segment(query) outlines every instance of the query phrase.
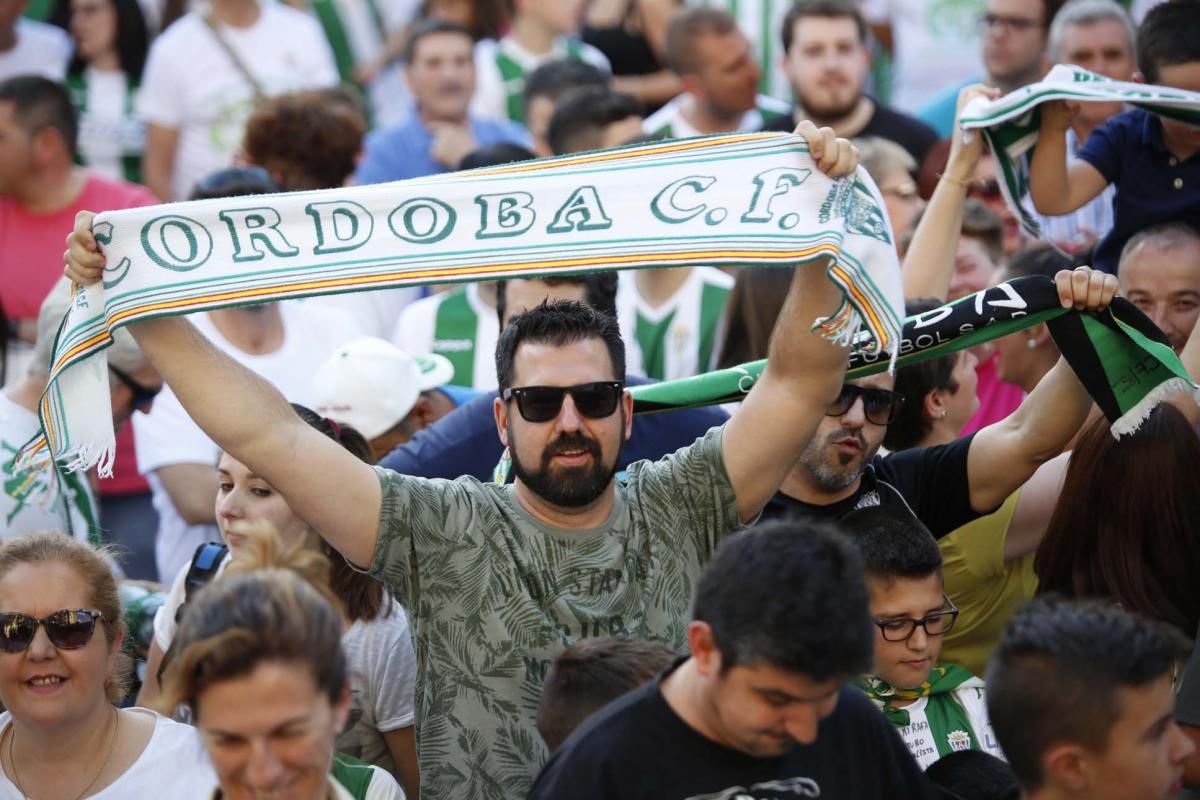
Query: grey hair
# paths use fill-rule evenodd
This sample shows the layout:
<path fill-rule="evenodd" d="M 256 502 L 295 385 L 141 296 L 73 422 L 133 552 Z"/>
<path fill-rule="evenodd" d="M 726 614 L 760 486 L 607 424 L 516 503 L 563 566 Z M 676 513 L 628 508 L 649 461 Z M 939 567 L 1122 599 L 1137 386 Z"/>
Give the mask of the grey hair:
<path fill-rule="evenodd" d="M 60 327 L 72 300 L 71 281 L 65 277 L 58 280 L 43 301 L 37 320 L 36 341 L 28 374 L 44 377 L 49 373 L 53 356 L 53 348 Z M 144 355 L 130 334 L 123 329 L 114 332 L 112 345 L 104 351 L 109 365 L 128 373 L 135 373 L 144 368 L 147 362 Z"/>
<path fill-rule="evenodd" d="M 1049 30 L 1047 53 L 1052 62 L 1061 63 L 1061 48 L 1065 30 L 1070 25 L 1084 25 L 1108 19 L 1112 19 L 1121 23 L 1125 28 L 1131 57 L 1136 58 L 1136 27 L 1128 12 L 1120 5 L 1112 0 L 1069 0 L 1055 16 Z"/>
<path fill-rule="evenodd" d="M 1118 268 L 1131 256 L 1136 249 L 1147 243 L 1152 243 L 1162 250 L 1173 250 L 1182 248 L 1190 245 L 1200 245 L 1200 230 L 1184 222 L 1171 222 L 1154 226 L 1140 231 L 1129 239 L 1123 248 L 1119 257 Z"/>
<path fill-rule="evenodd" d="M 860 163 L 877 184 L 887 175 L 895 170 L 902 170 L 914 175 L 918 167 L 915 159 L 902 147 L 893 141 L 879 137 L 870 136 L 854 139 L 853 143 L 860 149 Z"/>

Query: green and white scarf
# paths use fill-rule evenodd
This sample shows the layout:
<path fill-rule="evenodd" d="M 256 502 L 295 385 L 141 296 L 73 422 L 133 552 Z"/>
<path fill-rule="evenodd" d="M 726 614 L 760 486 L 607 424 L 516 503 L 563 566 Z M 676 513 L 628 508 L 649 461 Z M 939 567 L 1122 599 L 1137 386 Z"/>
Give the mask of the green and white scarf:
<path fill-rule="evenodd" d="M 951 743 L 950 732 L 966 734 L 971 749 L 980 749 L 980 740 L 965 709 L 952 694 L 961 687 L 972 681 L 982 687 L 982 682 L 966 669 L 952 664 L 941 664 L 934 667 L 925 681 L 915 689 L 898 689 L 877 676 L 862 676 L 852 682 L 875 702 L 888 720 L 898 727 L 910 725 L 910 716 L 903 706 L 892 705 L 897 700 L 914 700 L 924 697 L 928 699 L 925 709 L 925 715 L 933 734 L 932 738 L 941 758 L 956 750 Z"/>
<path fill-rule="evenodd" d="M 1072 65 L 1057 65 L 1039 82 L 1019 89 L 993 101 L 978 97 L 963 109 L 961 124 L 964 131 L 980 130 L 986 144 L 996 159 L 1000 185 L 1006 201 L 1027 232 L 1036 237 L 1042 235 L 1036 217 L 1021 203 L 1029 188 L 1029 169 L 1039 132 L 1040 121 L 1039 104 L 1054 100 L 1077 102 L 1119 102 L 1142 108 L 1158 115 L 1200 125 L 1200 93 L 1154 85 L 1116 81 Z"/>
<path fill-rule="evenodd" d="M 77 293 L 56 340 L 49 384 L 38 408 L 44 434 L 24 447 L 23 456 L 36 464 L 61 463 L 70 470 L 98 465 L 102 475 L 110 469 L 114 445 L 104 350 L 111 342 L 111 331 L 142 319 L 294 298 L 431 283 L 574 274 L 603 270 L 693 265 L 786 265 L 819 263 L 845 297 L 835 315 L 813 323 L 827 337 L 847 344 L 863 328 L 872 354 L 896 354 L 902 318 L 902 292 L 892 236 L 878 191 L 863 170 L 836 182 L 817 170 L 801 137 L 785 134 L 739 134 L 647 144 L 400 182 L 323 191 L 188 202 L 101 214 L 92 226 L 108 260 L 104 280 Z"/>
<path fill-rule="evenodd" d="M 1196 388 L 1163 333 L 1139 310 L 1121 297 L 1103 312 L 1080 312 L 1061 308 L 1054 282 L 1040 275 L 1016 279 L 905 320 L 897 364 L 901 367 L 964 349 L 1046 322 L 1058 348 L 1110 423 L 1114 437 L 1134 431 L 1156 405 L 1177 392 Z M 636 414 L 739 401 L 752 388 L 767 362 L 758 361 L 681 380 L 633 387 Z M 884 371 L 890 364 L 877 354 L 855 348 L 850 355 L 847 379 L 851 380 Z"/>

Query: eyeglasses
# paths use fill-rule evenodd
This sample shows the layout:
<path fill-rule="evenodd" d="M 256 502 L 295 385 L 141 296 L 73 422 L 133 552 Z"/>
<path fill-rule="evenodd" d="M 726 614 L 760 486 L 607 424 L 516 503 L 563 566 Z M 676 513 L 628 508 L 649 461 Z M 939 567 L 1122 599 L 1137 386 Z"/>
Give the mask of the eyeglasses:
<path fill-rule="evenodd" d="M 986 32 L 1021 33 L 1042 25 L 1039 20 L 1020 17 L 1014 17 L 991 14 L 985 14 L 979 21 L 980 28 Z"/>
<path fill-rule="evenodd" d="M 884 639 L 890 642 L 906 642 L 913 634 L 918 626 L 924 629 L 927 636 L 941 636 L 951 631 L 960 611 L 943 592 L 944 603 L 950 608 L 925 616 L 921 619 L 904 618 L 874 619 L 874 624 L 880 629 Z"/>
<path fill-rule="evenodd" d="M 520 415 L 528 422 L 540 423 L 552 420 L 560 413 L 565 396 L 570 393 L 577 410 L 585 417 L 596 419 L 607 417 L 615 411 L 622 395 L 625 384 L 617 381 L 589 383 L 566 387 L 534 386 L 505 389 L 501 395 L 505 402 L 515 397 Z"/>
<path fill-rule="evenodd" d="M 905 401 L 905 397 L 897 392 L 845 383 L 838 397 L 826 412 L 826 416 L 841 416 L 849 412 L 859 397 L 863 400 L 864 415 L 872 423 L 878 425 L 889 425 L 897 419 Z"/>
<path fill-rule="evenodd" d="M 1001 187 L 999 181 L 994 178 L 980 178 L 969 182 L 967 188 L 967 196 L 976 198 L 982 200 L 994 200 L 1002 197 Z"/>
<path fill-rule="evenodd" d="M 129 374 L 109 364 L 109 369 L 121 383 L 129 389 L 133 396 L 132 405 L 134 409 L 145 412 L 150 408 L 155 398 L 161 391 L 162 385 L 151 387 L 146 386 L 133 379 Z"/>
<path fill-rule="evenodd" d="M 54 612 L 42 619 L 16 612 L 0 613 L 0 652 L 17 653 L 25 651 L 31 643 L 39 626 L 44 626 L 50 642 L 59 650 L 70 650 L 85 647 L 92 639 L 97 621 L 104 619 L 101 611 L 87 609 L 65 609 Z"/>

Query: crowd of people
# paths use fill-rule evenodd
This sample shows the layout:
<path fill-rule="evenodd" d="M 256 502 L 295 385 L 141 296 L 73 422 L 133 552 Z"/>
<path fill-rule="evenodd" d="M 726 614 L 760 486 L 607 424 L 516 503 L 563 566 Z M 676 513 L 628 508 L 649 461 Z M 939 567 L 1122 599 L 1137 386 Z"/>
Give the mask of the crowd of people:
<path fill-rule="evenodd" d="M 1200 124 L 1113 102 L 1043 102 L 1025 197 L 1011 196 L 1004 161 L 961 124 L 965 108 L 1036 85 L 1054 65 L 1074 65 L 1108 79 L 1200 94 L 1200 0 L 286 0 L 0 0 L 0 697 L 0 799 L 177 798 L 731 799 L 1186 800 L 1200 796 L 1200 491 L 1200 406 L 1191 391 L 1162 397 L 1137 430 L 1117 438 L 1079 371 L 1106 365 L 1069 363 L 1046 321 L 989 342 L 864 377 L 848 376 L 849 350 L 811 326 L 840 312 L 843 296 L 821 268 L 686 266 L 372 290 L 140 320 L 116 331 L 105 357 L 117 451 L 112 475 L 32 468 L 14 458 L 39 431 L 59 330 L 78 289 L 107 279 L 97 213 L 160 204 L 385 183 L 640 143 L 719 134 L 794 131 L 829 178 L 869 174 L 887 211 L 908 315 L 938 320 L 956 300 L 1013 308 L 1013 279 L 1051 285 L 1062 307 L 1095 314 L 1126 298 L 1200 383 Z M 741 402 L 636 415 L 631 388 L 766 360 Z"/>

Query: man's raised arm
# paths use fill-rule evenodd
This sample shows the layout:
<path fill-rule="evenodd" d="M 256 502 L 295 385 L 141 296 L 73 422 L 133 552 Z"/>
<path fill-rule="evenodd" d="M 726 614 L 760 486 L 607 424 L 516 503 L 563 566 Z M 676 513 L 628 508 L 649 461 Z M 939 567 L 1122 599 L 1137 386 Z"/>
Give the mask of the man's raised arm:
<path fill-rule="evenodd" d="M 840 307 L 841 293 L 826 276 L 824 265 L 798 266 L 771 339 L 766 368 L 736 414 L 726 423 L 722 444 L 724 462 L 736 496 L 741 520 L 747 522 L 757 516 L 798 460 L 830 404 L 836 399 L 843 381 L 849 351 L 811 330 L 815 320 L 830 316 Z M 825 128 L 819 130 L 805 121 L 795 131 L 807 139 L 821 170 L 832 176 L 848 174 L 857 165 L 857 150 Z M 816 143 L 819 134 L 821 142 L 819 151 Z"/>
<path fill-rule="evenodd" d="M 194 421 L 216 444 L 270 484 L 286 499 L 290 507 L 332 546 L 357 565 L 369 565 L 374 555 L 382 495 L 375 471 L 330 439 L 301 421 L 275 386 L 217 349 L 183 317 L 168 317 L 130 324 L 129 331 Z M 86 286 L 99 280 L 105 263 L 91 232 L 92 214 L 81 212 L 68 242 L 67 276 Z"/>
<path fill-rule="evenodd" d="M 971 505 L 977 512 L 988 513 L 995 509 L 1013 492 L 1024 484 L 1042 464 L 1061 453 L 1087 419 L 1094 403 L 1064 358 L 1060 360 L 1042 379 L 1011 416 L 979 431 L 971 444 L 968 456 L 968 477 Z M 1069 308 L 1097 310 L 1107 307 L 1118 289 L 1115 276 L 1082 267 L 1075 270 L 1059 272 L 1055 278 L 1061 304 Z"/>

